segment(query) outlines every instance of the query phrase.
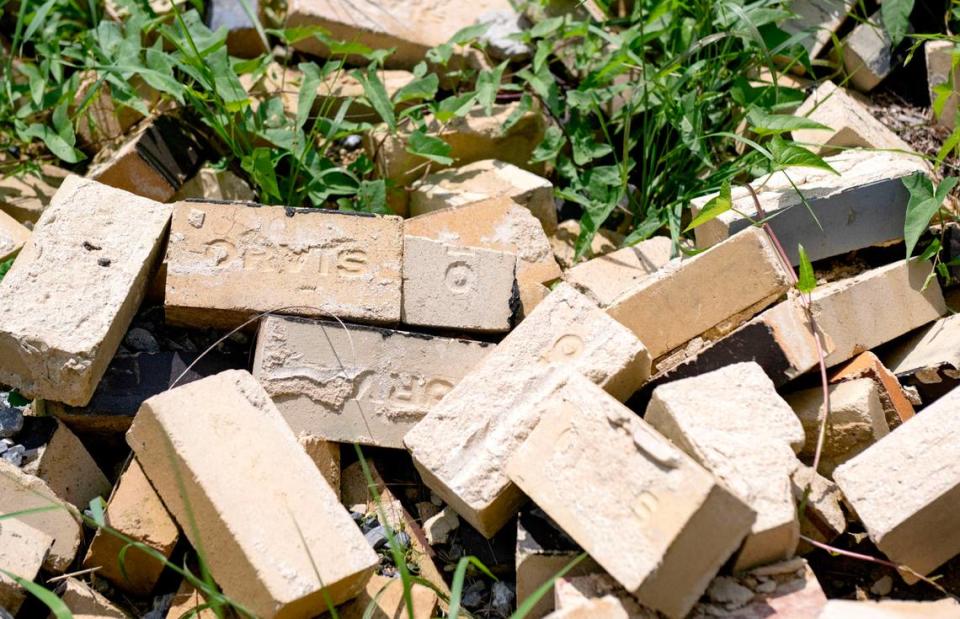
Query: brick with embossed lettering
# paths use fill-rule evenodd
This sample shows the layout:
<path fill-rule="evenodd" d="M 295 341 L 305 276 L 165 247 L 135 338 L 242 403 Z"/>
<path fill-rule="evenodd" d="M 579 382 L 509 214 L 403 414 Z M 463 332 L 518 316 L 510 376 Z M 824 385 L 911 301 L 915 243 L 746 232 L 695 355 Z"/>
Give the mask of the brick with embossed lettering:
<path fill-rule="evenodd" d="M 252 373 L 264 387 L 296 434 L 305 433 L 332 441 L 401 448 L 404 434 L 493 348 L 492 344 L 357 325 L 290 317 L 268 316 L 261 322 Z"/>
<path fill-rule="evenodd" d="M 180 202 L 175 205 L 167 257 L 166 314 L 170 321 L 195 326 L 235 327 L 257 313 L 269 311 L 370 323 L 394 323 L 399 321 L 401 300 L 402 220 L 398 217 L 370 216 L 315 209 L 255 205 L 238 202 Z"/>
<path fill-rule="evenodd" d="M 722 565 L 739 546 L 755 517 L 751 508 L 717 481 L 713 475 L 599 387 L 581 376 L 557 374 L 542 380 L 538 390 L 544 396 L 528 406 L 538 412 L 540 422 L 508 460 L 507 473 L 512 480 L 618 582 L 644 604 L 674 618 L 686 616 Z"/>

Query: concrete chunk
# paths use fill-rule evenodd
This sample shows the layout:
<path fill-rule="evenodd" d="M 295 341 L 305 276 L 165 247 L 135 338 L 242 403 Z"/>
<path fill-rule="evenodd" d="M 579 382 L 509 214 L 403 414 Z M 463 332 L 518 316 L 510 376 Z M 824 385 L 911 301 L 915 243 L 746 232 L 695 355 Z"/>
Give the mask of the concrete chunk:
<path fill-rule="evenodd" d="M 507 467 L 509 477 L 626 589 L 642 603 L 673 617 L 685 617 L 726 559 L 734 552 L 753 521 L 753 511 L 714 479 L 712 475 L 670 443 L 628 409 L 581 376 L 558 376 L 560 384 L 534 405 L 543 411 L 540 422 L 511 458 Z"/>
<path fill-rule="evenodd" d="M 790 275 L 766 233 L 759 228 L 750 228 L 739 233 L 708 251 L 688 259 L 671 263 L 663 267 L 612 302 L 607 311 L 614 318 L 629 328 L 645 345 L 653 358 L 658 358 L 695 337 L 715 328 L 722 332 L 728 332 L 780 297 L 791 285 Z M 738 283 L 734 288 L 728 284 L 733 281 Z"/>
<path fill-rule="evenodd" d="M 653 237 L 630 247 L 626 247 L 573 266 L 564 274 L 564 279 L 580 291 L 594 299 L 602 307 L 606 307 L 622 294 L 634 287 L 644 278 L 669 262 L 673 251 L 673 243 L 669 237 Z"/>
<path fill-rule="evenodd" d="M 231 370 L 169 391 L 145 401 L 126 437 L 149 480 L 195 547 L 217 549 L 204 555 L 213 576 L 227 594 L 264 618 L 311 618 L 328 598 L 337 605 L 359 594 L 377 561 L 377 557 L 261 387 L 249 373 Z M 257 497 L 257 518 L 250 518 L 250 497 Z"/>
<path fill-rule="evenodd" d="M 129 615 L 85 583 L 73 577 L 69 577 L 63 582 L 61 598 L 73 617 L 77 619 L 128 619 Z"/>
<path fill-rule="evenodd" d="M 799 264 L 798 244 L 802 244 L 812 262 L 854 250 L 902 239 L 909 194 L 902 182 L 904 178 L 927 169 L 921 158 L 899 153 L 852 150 L 826 159 L 839 175 L 822 170 L 779 172 L 751 183 L 775 233 L 793 264 Z M 703 249 L 716 244 L 752 224 L 742 213 L 754 217 L 757 209 L 748 188 L 738 187 L 731 191 L 734 208 L 695 228 L 697 247 Z M 716 194 L 692 200 L 691 208 L 698 213 Z"/>
<path fill-rule="evenodd" d="M 60 500 L 43 481 L 0 459 L 0 513 L 19 512 L 36 508 L 56 508 L 19 515 L 14 519 L 40 531 L 53 539 L 53 544 L 43 563 L 44 569 L 57 573 L 62 573 L 72 564 L 82 538 L 81 521 L 74 508 Z"/>
<path fill-rule="evenodd" d="M 175 205 L 168 249 L 165 309 L 168 320 L 196 326 L 237 326 L 252 315 L 271 310 L 365 322 L 390 323 L 399 321 L 401 298 L 402 223 L 400 218 L 356 215 L 323 210 L 233 203 L 180 202 Z"/>
<path fill-rule="evenodd" d="M 499 197 L 508 197 L 518 204 L 527 208 L 539 220 L 546 234 L 553 234 L 557 227 L 557 213 L 553 196 L 553 185 L 546 179 L 509 163 L 493 159 L 487 159 L 456 168 L 435 173 L 416 183 L 410 197 L 410 214 L 415 216 L 449 207 L 457 206 Z"/>
<path fill-rule="evenodd" d="M 49 204 L 61 183 L 71 173 L 60 168 L 50 165 L 44 165 L 40 167 L 39 174 L 25 173 L 18 175 L 11 174 L 0 179 L 0 210 L 6 213 L 21 223 L 33 223 L 37 221 L 44 210 Z"/>
<path fill-rule="evenodd" d="M 815 129 L 800 129 L 792 132 L 793 139 L 819 154 L 830 154 L 842 148 L 866 148 L 913 152 L 911 147 L 870 113 L 866 107 L 840 87 L 828 80 L 822 83 L 795 112 L 796 116 L 804 117 L 829 127 L 831 130 Z"/>
<path fill-rule="evenodd" d="M 863 93 L 869 92 L 881 83 L 893 70 L 892 41 L 883 25 L 881 12 L 877 10 L 867 21 L 859 23 L 845 40 L 842 49 L 844 70 L 853 86 Z"/>
<path fill-rule="evenodd" d="M 133 458 L 120 478 L 107 506 L 104 521 L 109 528 L 134 541 L 144 544 L 169 559 L 179 538 L 179 532 L 175 523 L 151 485 L 137 461 Z M 145 596 L 152 591 L 164 568 L 162 563 L 138 548 L 129 548 L 124 555 L 123 570 L 120 564 L 120 555 L 128 542 L 104 529 L 97 529 L 83 562 L 84 569 L 98 568 L 97 575 L 108 580 L 118 588 L 134 595 Z"/>
<path fill-rule="evenodd" d="M 53 542 L 53 537 L 14 518 L 0 519 L 0 569 L 10 572 L 28 581 L 32 581 L 36 578 L 41 567 Z M 26 598 L 26 591 L 12 579 L 0 573 L 0 607 L 15 615 Z"/>
<path fill-rule="evenodd" d="M 920 414 L 835 470 L 834 479 L 866 528 L 871 539 L 892 561 L 908 566 L 924 576 L 960 552 L 960 531 L 952 526 L 960 501 L 960 430 L 956 411 L 960 401 L 960 391 L 956 389 L 928 407 Z"/>
<path fill-rule="evenodd" d="M 836 371 L 830 379 L 830 383 L 839 383 L 864 377 L 873 380 L 877 387 L 887 426 L 892 430 L 915 415 L 915 411 L 912 403 L 908 398 L 898 379 L 879 359 L 874 353 L 868 351 L 859 355 Z"/>
<path fill-rule="evenodd" d="M 805 443 L 803 427 L 789 406 L 777 393 L 771 381 L 757 364 L 751 362 L 734 364 L 709 373 L 660 386 L 655 390 L 646 410 L 645 420 L 712 473 L 758 514 L 733 568 L 739 570 L 791 557 L 798 543 L 799 529 L 790 478 L 799 465 L 794 453 Z"/>
<path fill-rule="evenodd" d="M 494 348 L 488 344 L 377 328 L 275 316 L 263 318 L 255 354 L 253 374 L 271 397 L 295 433 L 304 432 L 331 441 L 401 448 L 403 436 Z"/>
<path fill-rule="evenodd" d="M 0 263 L 16 255 L 30 238 L 30 230 L 25 227 L 12 217 L 3 211 L 0 211 Z"/>
<path fill-rule="evenodd" d="M 627 398 L 649 375 L 650 359 L 642 343 L 585 297 L 567 285 L 561 284 L 448 394 L 404 439 L 425 482 L 480 532 L 489 538 L 510 519 L 523 501 L 521 494 L 504 473 L 506 461 L 527 436 L 540 417 L 535 403 L 545 394 L 539 391 L 542 376 L 551 368 L 562 368 L 582 373 L 618 398 Z"/>
<path fill-rule="evenodd" d="M 40 397 L 78 406 L 87 404 L 142 300 L 149 276 L 155 265 L 170 217 L 170 207 L 72 175 L 63 183 L 51 204 L 40 219 L 31 238 L 0 285 L 0 382 L 15 386 L 28 397 Z"/>
<path fill-rule="evenodd" d="M 800 42 L 807 50 L 811 59 L 816 59 L 824 48 L 830 43 L 833 33 L 837 31 L 846 19 L 847 15 L 855 6 L 857 0 L 793 0 L 789 6 L 789 10 L 796 16 L 780 26 L 790 35 L 804 32 L 811 34 Z"/>
<path fill-rule="evenodd" d="M 834 350 L 826 358 L 827 367 L 835 365 L 937 319 L 947 312 L 939 284 L 935 278 L 926 281 L 933 267 L 928 261 L 904 260 L 861 273 L 854 277 L 833 282 L 817 288 L 812 293 L 812 309 L 817 325 Z"/>
<path fill-rule="evenodd" d="M 926 62 L 930 100 L 932 107 L 941 96 L 939 90 L 944 89 L 951 93 L 944 99 L 942 111 L 939 116 L 934 115 L 938 124 L 951 131 L 955 128 L 958 105 L 960 98 L 956 91 L 960 86 L 960 66 L 954 67 L 953 59 L 956 47 L 953 42 L 946 40 L 929 40 L 924 43 L 924 49 Z"/>
<path fill-rule="evenodd" d="M 464 246 L 484 248 L 515 253 L 518 259 L 516 277 L 524 312 L 528 314 L 543 297 L 536 289 L 561 277 L 561 272 L 552 253 L 550 244 L 540 224 L 529 211 L 507 198 L 497 198 L 463 206 L 444 209 L 409 219 L 404 222 L 404 233 L 409 236 L 423 237 Z"/>
<path fill-rule="evenodd" d="M 929 326 L 911 335 L 903 341 L 894 346 L 884 359 L 896 376 L 918 390 L 924 402 L 937 399 L 960 384 L 960 315 L 951 315 L 936 321 Z"/>

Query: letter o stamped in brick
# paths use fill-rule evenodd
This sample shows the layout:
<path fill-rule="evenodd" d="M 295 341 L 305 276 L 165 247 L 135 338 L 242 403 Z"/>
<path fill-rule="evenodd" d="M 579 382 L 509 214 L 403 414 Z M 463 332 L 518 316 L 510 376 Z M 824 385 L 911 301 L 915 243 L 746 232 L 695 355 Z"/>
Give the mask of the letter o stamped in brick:
<path fill-rule="evenodd" d="M 572 360 L 579 356 L 584 350 L 584 341 L 580 336 L 573 334 L 565 334 L 558 337 L 549 348 L 540 358 L 545 363 L 557 363 Z"/>
<path fill-rule="evenodd" d="M 475 271 L 466 261 L 458 260 L 449 264 L 446 270 L 444 280 L 447 287 L 453 294 L 466 294 L 475 291 L 477 277 Z"/>

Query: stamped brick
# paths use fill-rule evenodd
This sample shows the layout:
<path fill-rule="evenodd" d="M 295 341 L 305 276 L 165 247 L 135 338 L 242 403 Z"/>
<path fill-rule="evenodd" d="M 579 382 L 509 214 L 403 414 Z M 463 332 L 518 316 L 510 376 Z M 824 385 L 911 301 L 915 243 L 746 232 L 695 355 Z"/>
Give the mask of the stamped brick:
<path fill-rule="evenodd" d="M 0 209 L 0 263 L 16 255 L 30 238 L 30 230 L 21 224 L 15 219 Z"/>
<path fill-rule="evenodd" d="M 36 578 L 53 542 L 53 537 L 14 518 L 0 519 L 0 568 L 28 581 L 32 581 Z M 26 598 L 26 591 L 10 577 L 0 573 L 0 607 L 15 615 Z"/>
<path fill-rule="evenodd" d="M 494 348 L 490 344 L 378 328 L 269 315 L 263 319 L 255 353 L 253 374 L 271 397 L 295 433 L 303 432 L 331 441 L 401 448 L 403 436 Z"/>
<path fill-rule="evenodd" d="M 480 532 L 490 538 L 510 519 L 523 501 L 523 496 L 504 474 L 507 459 L 525 439 L 539 418 L 538 400 L 545 395 L 538 387 L 544 374 L 553 367 L 582 373 L 618 398 L 628 398 L 648 376 L 650 359 L 642 343 L 585 297 L 567 285 L 561 284 L 451 391 L 430 413 L 405 436 L 404 441 L 427 484 Z"/>
<path fill-rule="evenodd" d="M 534 405 L 543 411 L 538 425 L 510 459 L 507 470 L 511 479 L 628 591 L 642 603 L 675 618 L 684 617 L 749 530 L 754 514 L 750 508 L 716 481 L 713 476 L 633 413 L 588 380 L 575 375 L 555 376 L 546 381 L 556 386 Z"/>
<path fill-rule="evenodd" d="M 580 291 L 594 299 L 602 308 L 608 306 L 621 295 L 636 286 L 641 280 L 669 262 L 673 251 L 673 243 L 669 237 L 653 237 L 633 246 L 620 249 L 575 265 L 564 273 L 564 279 Z"/>
<path fill-rule="evenodd" d="M 407 235 L 404 240 L 403 293 L 401 319 L 404 324 L 417 326 L 478 332 L 502 332 L 509 331 L 520 308 L 519 290 L 516 283 L 517 258 L 516 253 L 464 246 Z"/>
<path fill-rule="evenodd" d="M 244 203 L 182 202 L 175 204 L 168 251 L 165 307 L 167 320 L 197 326 L 235 327 L 256 313 L 274 311 L 321 317 L 335 316 L 343 320 L 380 323 L 399 322 L 401 301 L 402 221 L 395 217 L 367 216 L 315 209 L 260 206 Z"/>
<path fill-rule="evenodd" d="M 16 387 L 28 397 L 38 397 L 77 406 L 86 406 L 120 343 L 142 299 L 150 275 L 155 266 L 170 217 L 170 207 L 75 176 L 67 179 L 38 223 L 31 238 L 0 285 L 0 382 Z"/>
<path fill-rule="evenodd" d="M 126 437 L 146 475 L 195 548 L 217 548 L 204 556 L 213 576 L 226 593 L 262 617 L 311 618 L 327 597 L 336 605 L 359 595 L 378 559 L 362 535 L 265 392 L 248 372 L 230 370 L 166 392 L 145 402 Z M 258 497 L 257 518 L 250 518 L 250 496 Z"/>

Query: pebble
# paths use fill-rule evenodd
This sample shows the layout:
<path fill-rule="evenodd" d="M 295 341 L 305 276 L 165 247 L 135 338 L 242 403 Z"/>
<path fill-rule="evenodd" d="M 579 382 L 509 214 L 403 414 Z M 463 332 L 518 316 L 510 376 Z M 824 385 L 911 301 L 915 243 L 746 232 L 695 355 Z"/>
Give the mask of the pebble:
<path fill-rule="evenodd" d="M 0 405 L 0 438 L 7 438 L 12 437 L 19 433 L 23 427 L 24 420 L 22 412 L 16 408 Z"/>
<path fill-rule="evenodd" d="M 377 525 L 364 534 L 367 541 L 374 550 L 377 551 L 386 546 L 388 542 L 388 539 L 385 528 L 381 525 Z"/>
<path fill-rule="evenodd" d="M 448 507 L 439 513 L 423 522 L 423 528 L 429 544 L 444 544 L 448 542 L 450 534 L 459 527 L 459 518 L 453 510 Z"/>
<path fill-rule="evenodd" d="M 775 591 L 777 587 L 777 583 L 772 580 L 768 580 L 758 583 L 755 588 L 755 591 L 759 593 L 771 593 Z"/>
<path fill-rule="evenodd" d="M 886 596 L 891 593 L 893 586 L 893 580 L 889 575 L 885 575 L 874 582 L 870 589 L 871 593 L 878 596 Z"/>
<path fill-rule="evenodd" d="M 744 605 L 753 599 L 754 593 L 749 589 L 739 584 L 735 578 L 721 576 L 714 579 L 710 585 L 707 592 L 710 599 L 715 602 L 738 607 Z"/>
<path fill-rule="evenodd" d="M 351 135 L 344 138 L 343 145 L 347 150 L 351 151 L 355 150 L 360 147 L 362 143 L 362 139 L 360 135 Z"/>
<path fill-rule="evenodd" d="M 516 595 L 512 587 L 503 581 L 498 581 L 493 584 L 491 592 L 491 605 L 494 611 L 505 617 L 509 616 L 513 609 Z"/>
<path fill-rule="evenodd" d="M 477 580 L 466 587 L 463 592 L 461 599 L 461 603 L 465 608 L 472 609 L 476 609 L 483 605 L 485 594 L 486 585 L 483 581 Z"/>
<path fill-rule="evenodd" d="M 19 467 L 23 464 L 24 456 L 26 450 L 23 445 L 15 445 L 0 454 L 0 458 L 18 467 Z"/>
<path fill-rule="evenodd" d="M 132 350 L 140 352 L 155 353 L 160 351 L 160 347 L 155 337 L 148 330 L 138 327 L 136 327 L 129 330 L 124 339 L 124 344 Z"/>

